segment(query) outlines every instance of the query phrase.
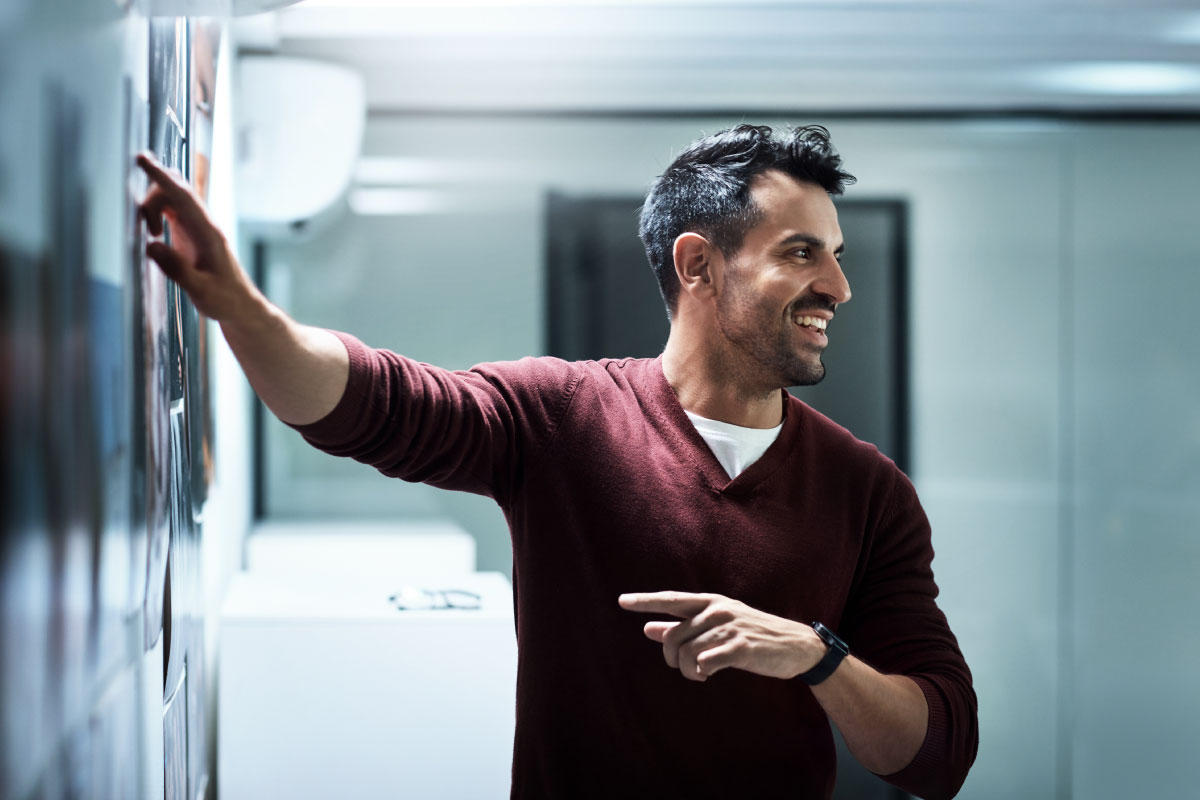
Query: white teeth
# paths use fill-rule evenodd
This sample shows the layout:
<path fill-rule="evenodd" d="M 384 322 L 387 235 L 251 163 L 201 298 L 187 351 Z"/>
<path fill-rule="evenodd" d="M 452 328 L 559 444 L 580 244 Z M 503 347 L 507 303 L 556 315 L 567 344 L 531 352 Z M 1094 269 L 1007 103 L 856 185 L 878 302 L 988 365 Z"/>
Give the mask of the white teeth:
<path fill-rule="evenodd" d="M 807 316 L 803 316 L 795 319 L 800 325 L 805 326 L 813 327 L 819 330 L 825 330 L 827 326 L 827 322 L 825 319 Z"/>

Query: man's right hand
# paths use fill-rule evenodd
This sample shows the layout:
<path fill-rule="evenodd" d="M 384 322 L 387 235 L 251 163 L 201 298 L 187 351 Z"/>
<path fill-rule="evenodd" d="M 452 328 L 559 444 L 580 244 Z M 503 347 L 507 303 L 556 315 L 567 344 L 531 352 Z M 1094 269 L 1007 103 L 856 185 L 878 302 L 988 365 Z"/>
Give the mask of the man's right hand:
<path fill-rule="evenodd" d="M 160 239 L 149 242 L 146 249 L 147 255 L 185 291 L 201 314 L 220 322 L 246 315 L 261 307 L 266 301 L 241 267 L 227 239 L 209 216 L 201 200 L 190 186 L 177 172 L 168 170 L 148 152 L 137 156 L 137 163 L 151 179 L 150 189 L 138 209 L 152 236 L 161 237 L 164 230 L 163 217 L 170 223 L 171 244 Z"/>
<path fill-rule="evenodd" d="M 179 174 L 165 168 L 148 153 L 139 154 L 137 163 L 151 179 L 151 186 L 139 209 L 152 236 L 162 236 L 164 216 L 170 224 L 171 244 L 158 240 L 148 243 L 147 255 L 186 292 L 200 313 L 220 323 L 225 338 L 255 391 L 271 411 L 285 422 L 298 425 L 315 422 L 333 410 L 343 395 L 349 374 L 349 356 L 340 339 L 328 330 L 300 325 L 268 301 L 238 263 L 232 247 L 207 212 L 202 201 Z"/>

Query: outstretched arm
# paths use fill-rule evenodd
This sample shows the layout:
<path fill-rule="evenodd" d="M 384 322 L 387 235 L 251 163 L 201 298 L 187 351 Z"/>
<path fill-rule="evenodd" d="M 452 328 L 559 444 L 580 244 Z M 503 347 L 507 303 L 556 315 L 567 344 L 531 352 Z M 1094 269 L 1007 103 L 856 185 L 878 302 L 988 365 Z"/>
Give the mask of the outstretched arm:
<path fill-rule="evenodd" d="M 490 496 L 504 503 L 529 460 L 536 457 L 554 436 L 581 376 L 576 368 L 555 359 L 524 359 L 519 362 L 480 365 L 468 371 L 451 372 L 386 351 L 370 348 L 353 337 L 297 323 L 263 296 L 238 263 L 234 251 L 184 179 L 143 153 L 137 162 L 153 182 L 140 208 L 152 236 L 162 236 L 164 216 L 170 224 L 171 242 L 151 241 L 146 252 L 185 291 L 201 313 L 217 321 L 255 391 L 276 416 L 297 429 L 309 443 L 329 453 L 362 461 L 393 477 Z"/>
<path fill-rule="evenodd" d="M 239 264 L 230 243 L 207 213 L 201 200 L 179 174 L 166 169 L 148 153 L 142 153 L 136 161 L 149 177 L 152 184 L 139 209 L 153 238 L 163 236 L 163 217 L 170 224 L 171 244 L 157 238 L 147 244 L 147 255 L 184 290 L 200 313 L 218 322 L 224 335 L 256 393 L 279 419 L 297 426 L 317 421 L 334 409 L 345 390 L 349 368 L 348 354 L 340 339 L 327 330 L 299 324 L 267 300 Z"/>

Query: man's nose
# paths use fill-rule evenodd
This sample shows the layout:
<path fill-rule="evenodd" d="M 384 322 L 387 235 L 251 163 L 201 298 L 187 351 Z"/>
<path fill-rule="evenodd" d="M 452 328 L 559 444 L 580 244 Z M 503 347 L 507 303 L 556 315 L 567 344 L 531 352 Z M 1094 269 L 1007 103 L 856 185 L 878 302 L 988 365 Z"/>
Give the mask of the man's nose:
<path fill-rule="evenodd" d="M 826 296 L 834 302 L 839 304 L 849 301 L 852 295 L 849 284 L 838 260 L 835 256 L 830 254 L 825 256 L 821 272 L 813 286 L 813 291 Z"/>

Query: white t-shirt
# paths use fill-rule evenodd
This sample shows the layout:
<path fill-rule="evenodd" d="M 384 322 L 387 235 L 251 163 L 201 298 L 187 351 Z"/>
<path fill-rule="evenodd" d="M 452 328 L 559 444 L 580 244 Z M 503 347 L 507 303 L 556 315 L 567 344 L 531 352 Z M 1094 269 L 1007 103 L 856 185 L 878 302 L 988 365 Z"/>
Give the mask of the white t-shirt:
<path fill-rule="evenodd" d="M 705 418 L 683 409 L 718 460 L 732 479 L 760 458 L 775 440 L 782 429 L 783 423 L 769 429 L 750 428 Z"/>

